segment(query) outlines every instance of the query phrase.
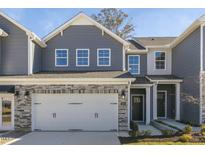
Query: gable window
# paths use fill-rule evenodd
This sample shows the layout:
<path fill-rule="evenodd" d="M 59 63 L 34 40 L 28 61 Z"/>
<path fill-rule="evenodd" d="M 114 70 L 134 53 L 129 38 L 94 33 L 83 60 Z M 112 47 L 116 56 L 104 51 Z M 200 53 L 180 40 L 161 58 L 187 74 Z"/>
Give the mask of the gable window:
<path fill-rule="evenodd" d="M 111 64 L 110 65 L 111 61 L 111 50 L 109 49 L 98 49 L 97 52 L 98 55 L 97 60 L 97 66 L 110 66 Z"/>
<path fill-rule="evenodd" d="M 64 66 L 68 66 L 68 49 L 56 49 L 55 52 L 55 66 L 63 67 Z"/>
<path fill-rule="evenodd" d="M 76 66 L 89 66 L 89 49 L 76 49 Z"/>
<path fill-rule="evenodd" d="M 165 52 L 163 51 L 156 51 L 155 54 L 155 69 L 165 69 L 166 60 L 165 57 Z"/>
<path fill-rule="evenodd" d="M 140 74 L 140 56 L 138 55 L 128 55 L 128 69 L 131 74 L 135 75 Z"/>

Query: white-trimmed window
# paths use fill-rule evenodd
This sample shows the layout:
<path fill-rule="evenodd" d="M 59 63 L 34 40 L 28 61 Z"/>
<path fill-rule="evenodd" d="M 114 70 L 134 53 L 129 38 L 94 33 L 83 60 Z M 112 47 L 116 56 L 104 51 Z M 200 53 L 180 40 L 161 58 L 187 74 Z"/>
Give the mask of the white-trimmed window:
<path fill-rule="evenodd" d="M 60 67 L 68 66 L 68 49 L 55 49 L 55 66 Z"/>
<path fill-rule="evenodd" d="M 76 66 L 89 66 L 89 49 L 76 49 Z"/>
<path fill-rule="evenodd" d="M 166 69 L 166 58 L 165 57 L 166 55 L 164 51 L 155 51 L 155 69 L 159 70 L 163 70 Z"/>
<path fill-rule="evenodd" d="M 97 49 L 97 66 L 110 66 L 111 64 L 111 50 L 109 49 Z"/>
<path fill-rule="evenodd" d="M 128 55 L 128 69 L 131 74 L 135 75 L 140 74 L 140 55 Z"/>

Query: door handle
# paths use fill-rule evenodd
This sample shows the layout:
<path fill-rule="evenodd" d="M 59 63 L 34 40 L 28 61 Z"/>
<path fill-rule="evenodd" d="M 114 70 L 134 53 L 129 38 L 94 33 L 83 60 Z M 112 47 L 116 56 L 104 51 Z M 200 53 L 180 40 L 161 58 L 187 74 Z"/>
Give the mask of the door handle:
<path fill-rule="evenodd" d="M 94 117 L 97 118 L 98 118 L 99 113 L 98 115 L 98 113 L 94 113 Z"/>
<path fill-rule="evenodd" d="M 52 113 L 54 119 L 55 117 L 56 119 L 56 113 Z"/>

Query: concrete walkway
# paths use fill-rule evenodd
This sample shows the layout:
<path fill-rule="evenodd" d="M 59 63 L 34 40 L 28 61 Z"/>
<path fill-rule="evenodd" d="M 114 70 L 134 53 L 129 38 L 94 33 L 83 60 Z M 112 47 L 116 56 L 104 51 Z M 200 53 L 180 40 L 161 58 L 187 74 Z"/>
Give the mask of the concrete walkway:
<path fill-rule="evenodd" d="M 149 131 L 151 131 L 151 135 L 157 136 L 155 135 L 161 135 L 161 131 L 150 125 L 139 124 L 138 127 L 140 132 L 143 131 L 151 130 Z"/>
<path fill-rule="evenodd" d="M 15 145 L 118 145 L 120 144 L 119 140 L 117 136 L 117 133 L 113 132 L 32 132 L 28 134 L 24 136 L 23 136 L 16 141 L 10 144 Z"/>
<path fill-rule="evenodd" d="M 169 125 L 175 126 L 176 127 L 180 129 L 181 130 L 183 130 L 187 125 L 183 123 L 178 122 L 172 119 L 166 119 L 164 120 L 160 120 L 163 122 Z M 200 132 L 201 128 L 199 127 L 192 127 L 192 130 L 195 132 Z"/>

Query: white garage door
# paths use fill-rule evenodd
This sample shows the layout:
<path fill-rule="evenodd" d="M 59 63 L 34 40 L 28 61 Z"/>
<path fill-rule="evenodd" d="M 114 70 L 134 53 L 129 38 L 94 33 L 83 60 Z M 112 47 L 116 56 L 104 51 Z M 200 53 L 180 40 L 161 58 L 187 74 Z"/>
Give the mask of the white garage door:
<path fill-rule="evenodd" d="M 118 126 L 118 98 L 117 94 L 36 94 L 32 96 L 33 108 L 33 130 L 65 130 L 63 131 L 71 130 L 85 130 L 92 131 L 96 130 L 98 131 L 117 130 Z"/>

